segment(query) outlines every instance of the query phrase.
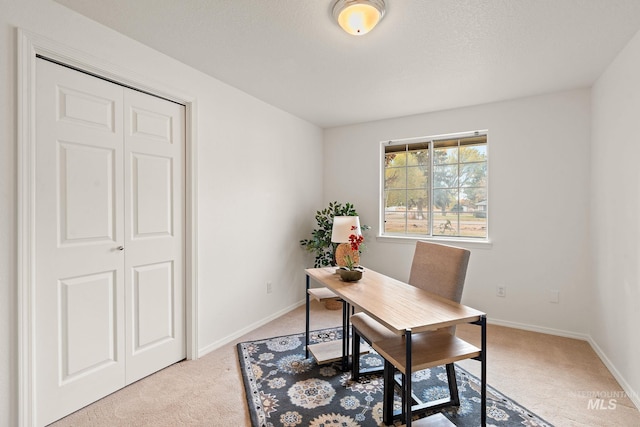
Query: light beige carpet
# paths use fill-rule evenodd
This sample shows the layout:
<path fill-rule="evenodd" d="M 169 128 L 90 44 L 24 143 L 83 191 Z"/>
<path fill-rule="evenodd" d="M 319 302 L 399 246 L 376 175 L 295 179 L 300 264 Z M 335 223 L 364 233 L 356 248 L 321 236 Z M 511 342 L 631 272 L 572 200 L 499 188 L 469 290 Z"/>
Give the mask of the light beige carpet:
<path fill-rule="evenodd" d="M 488 329 L 488 381 L 491 386 L 556 426 L 640 426 L 640 413 L 624 394 L 621 388 L 596 355 L 587 342 L 490 325 Z M 133 384 L 53 424 L 54 427 L 83 426 L 249 426 L 250 423 L 235 346 L 239 342 L 300 332 L 304 331 L 304 306 L 285 315 L 198 360 L 178 363 Z M 321 304 L 313 302 L 311 328 L 316 329 L 339 325 L 341 321 L 341 310 L 327 311 Z M 473 326 L 457 328 L 457 335 L 476 343 L 476 330 Z M 479 363 L 469 360 L 459 364 L 475 375 L 479 375 Z M 593 398 L 604 394 L 605 398 L 598 408 L 594 408 Z"/>

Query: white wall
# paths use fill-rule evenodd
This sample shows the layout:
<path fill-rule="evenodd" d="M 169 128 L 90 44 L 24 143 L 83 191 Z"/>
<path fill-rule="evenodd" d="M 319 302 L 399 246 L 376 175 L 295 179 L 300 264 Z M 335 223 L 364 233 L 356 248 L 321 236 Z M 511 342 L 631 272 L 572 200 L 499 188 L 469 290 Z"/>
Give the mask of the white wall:
<path fill-rule="evenodd" d="M 640 407 L 640 365 L 637 360 L 640 353 L 640 249 L 640 168 L 637 163 L 640 158 L 640 134 L 637 129 L 640 119 L 640 33 L 638 33 L 612 63 L 594 86 L 592 93 L 592 202 L 592 251 L 595 269 L 595 276 L 589 320 L 590 334 L 601 356 L 636 404 Z"/>
<path fill-rule="evenodd" d="M 303 299 L 303 267 L 310 262 L 297 245 L 313 226 L 313 214 L 330 200 L 349 201 L 356 204 L 364 223 L 374 226 L 367 237 L 368 251 L 363 257 L 363 263 L 400 279 L 407 279 L 413 245 L 377 240 L 379 162 L 379 141 L 480 129 L 489 129 L 490 159 L 491 246 L 466 245 L 473 250 L 463 302 L 487 311 L 490 320 L 573 336 L 590 334 L 606 360 L 630 390 L 640 390 L 640 374 L 636 360 L 640 345 L 633 327 L 639 323 L 639 173 L 635 162 L 640 146 L 634 127 L 640 107 L 640 38 L 636 36 L 596 85 L 592 99 L 587 89 L 325 130 L 322 152 L 323 131 L 78 15 L 49 0 L 0 0 L 0 283 L 0 425 L 15 425 L 17 404 L 16 233 L 16 27 L 20 27 L 117 64 L 167 86 L 198 96 L 199 239 L 199 344 L 204 352 Z M 591 280 L 590 231 L 594 239 L 595 285 Z M 547 302 L 549 289 L 560 290 L 560 305 Z M 593 106 L 593 159 L 589 154 L 591 102 Z M 507 285 L 507 298 L 495 297 L 495 286 Z M 589 199 L 593 190 L 593 227 L 589 228 Z M 274 294 L 265 294 L 266 281 L 273 281 Z M 593 167 L 593 186 L 587 185 Z"/>
<path fill-rule="evenodd" d="M 587 296 L 590 290 L 588 209 L 589 197 L 590 91 L 586 89 L 510 101 L 336 128 L 325 130 L 325 148 L 324 199 L 354 202 L 363 223 L 374 226 L 367 237 L 368 251 L 362 257 L 363 264 L 402 280 L 407 280 L 414 247 L 414 243 L 399 243 L 374 238 L 378 232 L 379 158 L 380 142 L 395 139 L 488 129 L 489 159 L 490 247 L 462 244 L 472 250 L 463 302 L 487 312 L 489 321 L 565 335 L 583 337 L 587 330 Z M 560 290 L 560 304 L 549 303 L 551 289 Z M 497 285 L 506 285 L 506 298 L 495 297 Z"/>
<path fill-rule="evenodd" d="M 310 260 L 297 243 L 312 229 L 314 213 L 322 203 L 322 131 L 317 127 L 283 112 L 93 22 L 49 0 L 0 0 L 0 354 L 0 426 L 12 426 L 17 424 L 17 393 L 16 220 L 17 189 L 16 150 L 17 121 L 16 28 L 20 27 L 81 51 L 109 61 L 159 84 L 197 97 L 198 109 L 197 133 L 199 182 L 198 205 L 199 227 L 199 345 L 203 352 L 297 303 L 304 297 L 304 268 Z M 266 280 L 273 281 L 273 294 L 266 295 Z"/>

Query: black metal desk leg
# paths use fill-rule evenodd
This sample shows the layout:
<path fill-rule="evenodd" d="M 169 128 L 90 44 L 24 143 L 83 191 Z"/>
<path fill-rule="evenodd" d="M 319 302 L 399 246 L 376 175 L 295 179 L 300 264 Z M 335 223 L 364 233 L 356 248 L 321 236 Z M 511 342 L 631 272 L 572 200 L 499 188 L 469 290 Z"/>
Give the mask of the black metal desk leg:
<path fill-rule="evenodd" d="M 348 361 L 349 351 L 348 347 L 349 339 L 349 320 L 350 304 L 346 301 L 342 300 L 343 310 L 342 345 L 342 361 L 341 359 L 342 370 L 344 371 L 348 370 Z"/>
<path fill-rule="evenodd" d="M 486 316 L 481 316 L 481 352 L 482 350 L 481 363 L 481 426 L 486 427 L 486 399 L 487 377 L 486 379 L 487 371 L 487 356 L 486 352 L 487 348 L 486 337 Z"/>
<path fill-rule="evenodd" d="M 359 373 L 360 365 L 359 367 L 360 359 L 360 337 L 356 331 L 352 329 L 352 336 L 351 356 L 352 354 L 351 363 L 351 381 L 359 381 Z"/>
<path fill-rule="evenodd" d="M 305 344 L 305 358 L 308 359 L 309 357 L 309 341 L 310 319 L 310 312 L 309 314 L 310 306 L 309 308 L 310 303 L 309 292 L 308 293 L 310 283 L 310 279 L 308 275 L 306 275 L 306 287 L 305 291 L 306 297 L 306 321 Z"/>
<path fill-rule="evenodd" d="M 411 427 L 412 421 L 412 400 L 411 396 L 412 384 L 412 380 L 411 376 L 412 372 L 412 341 L 411 330 L 408 328 L 405 332 L 406 354 L 406 366 L 405 379 L 404 383 L 405 387 L 404 393 L 405 397 L 405 410 L 404 410 L 406 419 L 405 422 L 406 427 Z"/>

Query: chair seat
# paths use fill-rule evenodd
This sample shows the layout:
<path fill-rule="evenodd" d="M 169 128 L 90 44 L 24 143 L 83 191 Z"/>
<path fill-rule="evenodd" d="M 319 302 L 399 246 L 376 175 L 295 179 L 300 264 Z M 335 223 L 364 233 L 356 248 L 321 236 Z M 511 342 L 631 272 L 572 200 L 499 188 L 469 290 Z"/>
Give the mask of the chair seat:
<path fill-rule="evenodd" d="M 479 357 L 481 353 L 480 349 L 473 345 L 452 335 L 445 330 L 439 330 L 414 334 L 412 338 L 412 364 L 411 371 L 414 372 L 440 365 L 450 364 L 460 360 Z M 406 360 L 406 346 L 405 337 L 397 336 L 390 339 L 380 340 L 373 343 L 373 347 L 383 358 L 389 362 L 403 374 L 407 371 Z"/>
<path fill-rule="evenodd" d="M 353 327 L 355 327 L 362 337 L 366 340 L 371 343 L 385 339 L 395 338 L 397 336 L 393 332 L 363 312 L 359 312 L 351 316 L 350 320 Z"/>

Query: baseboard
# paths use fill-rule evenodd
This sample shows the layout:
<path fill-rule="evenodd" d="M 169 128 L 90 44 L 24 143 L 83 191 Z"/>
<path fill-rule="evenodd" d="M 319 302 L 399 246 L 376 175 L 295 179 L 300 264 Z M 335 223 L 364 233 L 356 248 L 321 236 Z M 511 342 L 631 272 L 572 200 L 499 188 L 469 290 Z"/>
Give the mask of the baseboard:
<path fill-rule="evenodd" d="M 589 337 L 588 341 L 592 348 L 608 369 L 620 385 L 627 396 L 632 402 L 636 408 L 640 410 L 640 397 L 637 391 L 634 391 L 630 385 L 626 381 L 606 355 L 596 342 L 590 337 Z"/>
<path fill-rule="evenodd" d="M 541 333 L 586 341 L 590 341 L 591 337 L 587 334 L 583 334 L 564 330 L 543 327 L 515 322 L 497 319 L 488 318 L 486 323 L 518 329 Z"/>
<path fill-rule="evenodd" d="M 280 310 L 269 316 L 251 324 L 242 329 L 235 332 L 198 350 L 198 357 L 201 357 L 229 343 L 246 334 L 295 309 L 305 304 L 305 300 L 302 300 Z"/>

